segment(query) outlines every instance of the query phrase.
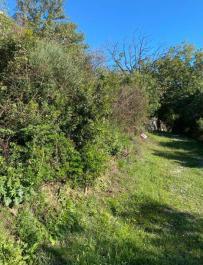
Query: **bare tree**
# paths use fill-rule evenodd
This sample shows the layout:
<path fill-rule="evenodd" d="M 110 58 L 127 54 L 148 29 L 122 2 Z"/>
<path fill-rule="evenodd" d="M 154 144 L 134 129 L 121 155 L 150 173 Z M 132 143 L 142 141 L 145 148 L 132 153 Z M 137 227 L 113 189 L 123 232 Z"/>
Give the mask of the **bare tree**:
<path fill-rule="evenodd" d="M 134 37 L 129 41 L 123 41 L 122 45 L 118 42 L 117 42 L 112 45 L 108 45 L 106 49 L 108 54 L 110 57 L 109 62 L 114 65 L 112 66 L 118 69 L 123 73 L 131 73 L 135 71 L 141 71 L 146 62 L 150 59 L 153 61 L 158 56 L 160 48 L 156 49 L 158 50 L 153 50 L 149 45 L 148 37 L 139 35 L 136 39 L 136 37 Z"/>

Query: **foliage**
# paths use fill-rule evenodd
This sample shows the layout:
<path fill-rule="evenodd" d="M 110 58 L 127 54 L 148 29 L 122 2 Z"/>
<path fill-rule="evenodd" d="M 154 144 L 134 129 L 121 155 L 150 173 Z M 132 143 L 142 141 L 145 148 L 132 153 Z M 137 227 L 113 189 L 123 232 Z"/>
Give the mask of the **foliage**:
<path fill-rule="evenodd" d="M 7 232 L 5 228 L 2 227 L 2 223 L 1 221 L 0 234 L 0 264 L 5 265 L 26 265 L 26 257 L 24 256 L 23 255 L 24 246 L 23 246 L 22 242 L 17 242 L 13 236 L 9 233 Z"/>
<path fill-rule="evenodd" d="M 27 250 L 28 248 L 31 256 L 34 252 L 35 252 L 39 245 L 42 245 L 45 240 L 46 240 L 47 234 L 45 229 L 41 223 L 33 216 L 31 212 L 25 209 L 26 210 L 22 211 L 18 218 L 16 227 L 20 238 L 21 238 L 22 241 L 26 242 L 27 246 Z"/>
<path fill-rule="evenodd" d="M 198 129 L 195 124 L 197 120 L 201 118 L 203 114 L 202 109 L 202 60 L 202 51 L 196 50 L 190 45 L 184 45 L 178 47 L 172 48 L 162 57 L 157 60 L 154 64 L 152 72 L 157 79 L 158 83 L 162 90 L 161 97 L 161 105 L 158 111 L 159 118 L 169 125 L 173 130 L 191 134 L 194 135 L 198 133 L 194 130 Z"/>
<path fill-rule="evenodd" d="M 84 42 L 84 34 L 77 32 L 77 27 L 74 23 L 69 21 L 64 14 L 63 3 L 65 2 L 62 0 L 53 0 L 49 1 L 43 0 L 38 1 L 32 0 L 17 0 L 17 4 L 16 13 L 14 17 L 18 24 L 28 29 L 32 30 L 34 35 L 44 39 L 50 40 L 54 40 L 69 49 L 78 54 L 81 53 L 81 49 L 87 48 Z"/>
<path fill-rule="evenodd" d="M 39 1 L 31 0 L 17 0 L 17 8 L 16 17 L 22 25 L 26 25 L 27 24 L 33 29 L 37 31 L 43 31 L 52 26 L 52 25 L 55 21 L 60 20 L 64 18 L 63 5 L 63 0 L 53 0 L 49 1 L 43 0 Z"/>
<path fill-rule="evenodd" d="M 103 172 L 104 172 L 105 167 L 108 157 L 104 149 L 101 148 L 101 145 L 94 143 L 96 144 L 93 144 L 89 143 L 85 145 L 82 150 L 82 157 L 84 168 L 85 176 L 83 180 L 81 180 L 81 184 L 84 180 L 84 184 L 87 186 L 92 185 L 90 184 L 94 183 L 95 179 L 102 175 L 100 174 Z"/>
<path fill-rule="evenodd" d="M 79 45 L 76 50 L 80 50 L 80 56 L 75 57 L 75 49 L 69 49 L 61 43 L 55 41 L 49 42 L 36 38 L 29 30 L 23 30 L 19 35 L 14 32 L 3 39 L 0 44 L 0 52 L 3 58 L 0 65 L 0 82 L 1 86 L 0 95 L 0 113 L 1 117 L 0 126 L 0 146 L 2 166 L 1 171 L 1 190 L 0 197 L 2 202 L 10 207 L 23 202 L 29 193 L 38 188 L 43 182 L 52 181 L 65 182 L 69 181 L 82 185 L 91 184 L 103 171 L 105 161 L 102 148 L 105 149 L 104 145 L 96 147 L 95 140 L 100 133 L 100 129 L 109 111 L 110 105 L 106 92 L 105 84 L 99 82 L 91 69 L 87 55 L 83 52 L 83 48 Z M 97 155 L 97 149 L 101 147 L 101 152 Z"/>

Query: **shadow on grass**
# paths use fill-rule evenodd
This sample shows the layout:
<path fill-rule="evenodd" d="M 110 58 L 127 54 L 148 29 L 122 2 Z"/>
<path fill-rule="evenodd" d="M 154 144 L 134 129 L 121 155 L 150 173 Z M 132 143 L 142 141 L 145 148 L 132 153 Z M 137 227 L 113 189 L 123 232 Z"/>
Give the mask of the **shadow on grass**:
<path fill-rule="evenodd" d="M 138 264 L 163 265 L 161 264 L 172 265 L 201 265 L 203 260 L 203 219 L 199 216 L 195 216 L 185 212 L 181 212 L 166 205 L 147 199 L 137 207 L 136 206 L 137 197 L 130 199 L 131 203 L 128 205 L 127 210 L 119 214 L 125 220 L 127 220 L 134 225 L 135 228 L 139 227 L 139 229 L 143 230 L 151 236 L 150 243 L 151 246 L 157 248 L 158 253 L 146 253 L 146 255 L 142 257 L 142 263 L 138 263 Z M 146 261 L 147 256 L 151 258 L 151 263 Z M 136 260 L 133 264 L 137 264 Z M 133 206 L 133 201 L 135 202 Z"/>
<path fill-rule="evenodd" d="M 60 265 L 98 265 L 102 264 L 109 265 L 201 265 L 203 258 L 203 243 L 202 238 L 203 234 L 203 219 L 185 212 L 181 212 L 166 205 L 159 203 L 148 198 L 140 198 L 136 196 L 131 196 L 127 201 L 123 202 L 122 210 L 113 211 L 119 221 L 119 226 L 113 225 L 105 225 L 101 226 L 100 222 L 85 233 L 82 238 L 77 236 L 71 240 L 67 240 L 62 248 L 45 248 L 46 254 L 53 256 L 52 262 L 42 264 L 51 265 L 57 264 Z M 132 234 L 122 230 L 122 224 L 128 224 L 131 228 Z"/>
<path fill-rule="evenodd" d="M 62 250 L 59 248 L 57 248 L 49 246 L 43 245 L 40 250 L 37 254 L 33 265 L 68 265 L 67 261 L 63 256 L 61 253 Z"/>
<path fill-rule="evenodd" d="M 166 136 L 170 138 L 170 140 L 161 142 L 160 140 L 159 145 L 168 149 L 166 151 L 162 151 L 154 150 L 154 155 L 165 158 L 171 160 L 172 160 L 178 163 L 182 166 L 194 168 L 203 168 L 203 144 L 194 140 L 189 139 L 167 133 L 156 133 L 160 136 Z"/>

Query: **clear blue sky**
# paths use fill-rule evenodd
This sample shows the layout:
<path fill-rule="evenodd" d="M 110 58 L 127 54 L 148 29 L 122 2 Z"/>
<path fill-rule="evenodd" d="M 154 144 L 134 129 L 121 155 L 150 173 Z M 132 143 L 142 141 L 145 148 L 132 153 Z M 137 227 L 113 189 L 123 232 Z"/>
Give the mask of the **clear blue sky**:
<path fill-rule="evenodd" d="M 109 42 L 121 41 L 132 36 L 137 29 L 145 35 L 147 35 L 152 42 L 152 45 L 157 45 L 170 46 L 185 41 L 195 44 L 198 47 L 203 47 L 203 0 L 65 0 L 65 8 L 66 14 L 70 17 L 72 21 L 78 24 L 80 30 L 85 33 L 87 43 L 93 48 L 99 48 Z M 8 0 L 10 11 L 14 10 L 15 4 L 15 0 Z"/>

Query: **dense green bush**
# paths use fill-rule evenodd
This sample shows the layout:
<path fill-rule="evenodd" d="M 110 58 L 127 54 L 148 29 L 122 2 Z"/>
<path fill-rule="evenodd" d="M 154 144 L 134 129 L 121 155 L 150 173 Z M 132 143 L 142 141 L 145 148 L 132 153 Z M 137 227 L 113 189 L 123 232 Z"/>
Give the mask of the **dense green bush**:
<path fill-rule="evenodd" d="M 1 39 L 0 52 L 3 56 L 0 67 L 0 142 L 1 162 L 2 166 L 0 171 L 1 179 L 1 186 L 0 195 L 1 201 L 10 206 L 21 203 L 28 193 L 35 189 L 44 182 L 51 181 L 59 181 L 64 182 L 68 180 L 83 185 L 90 184 L 102 171 L 105 161 L 102 150 L 97 154 L 98 148 L 103 149 L 102 145 L 95 147 L 95 140 L 100 132 L 99 128 L 108 112 L 108 105 L 104 101 L 108 100 L 105 96 L 105 88 L 100 84 L 88 64 L 87 57 L 82 50 L 77 59 L 72 49 L 68 51 L 64 46 L 53 41 L 48 43 L 33 36 L 31 31 L 23 30 L 20 35 L 15 32 Z"/>
<path fill-rule="evenodd" d="M 5 233 L 1 233 L 0 236 L 0 264 L 5 265 L 27 265 L 25 257 L 23 257 L 23 244 L 21 244 L 15 241 L 11 236 L 5 235 Z"/>

